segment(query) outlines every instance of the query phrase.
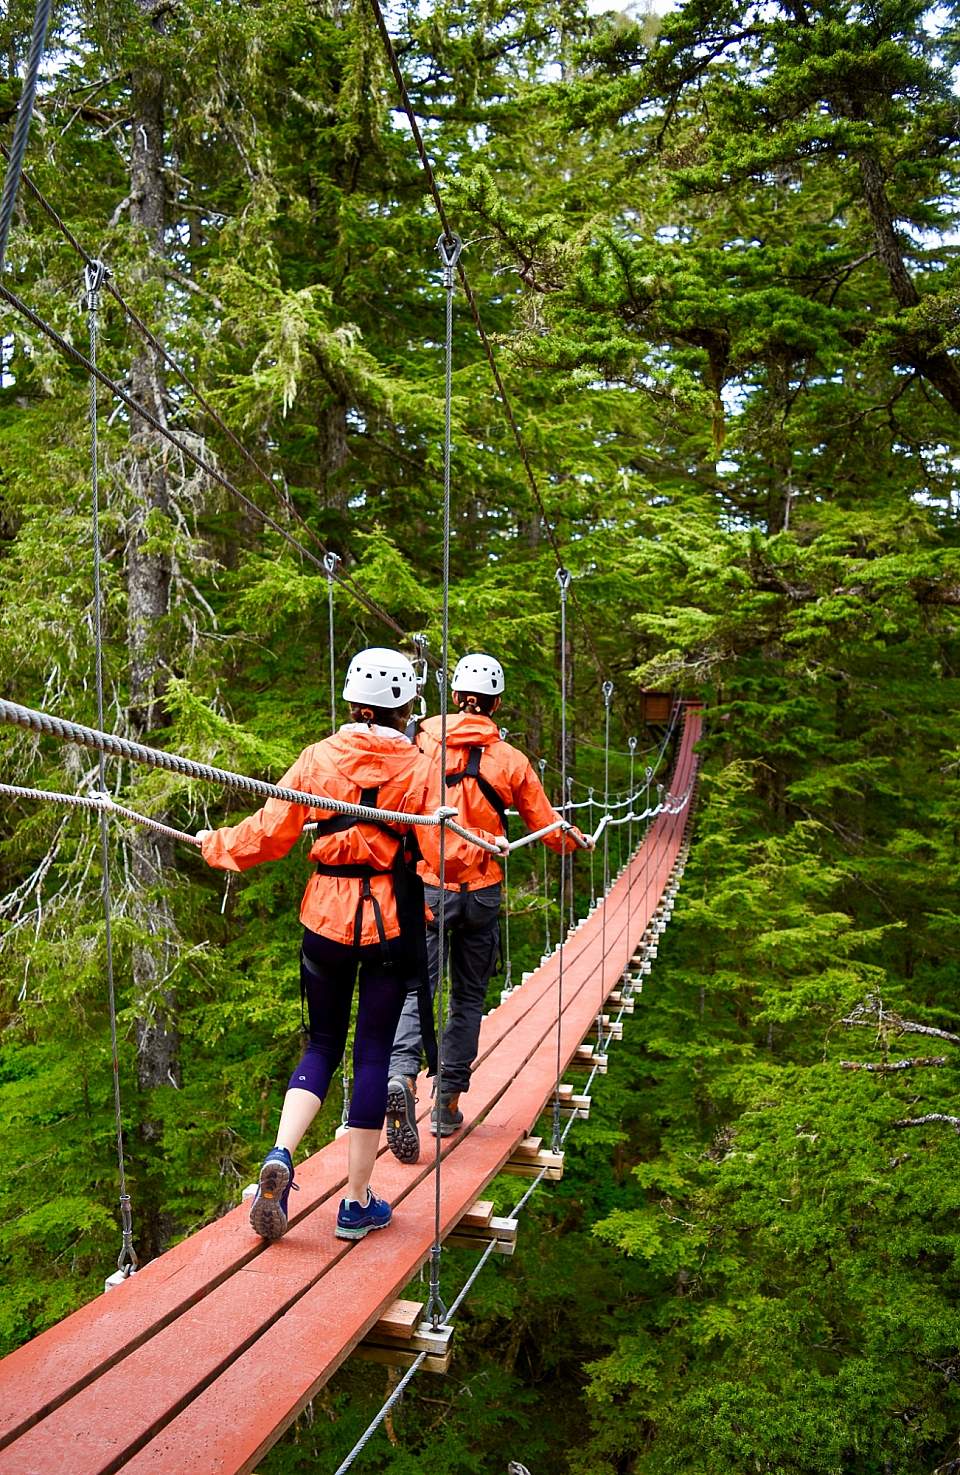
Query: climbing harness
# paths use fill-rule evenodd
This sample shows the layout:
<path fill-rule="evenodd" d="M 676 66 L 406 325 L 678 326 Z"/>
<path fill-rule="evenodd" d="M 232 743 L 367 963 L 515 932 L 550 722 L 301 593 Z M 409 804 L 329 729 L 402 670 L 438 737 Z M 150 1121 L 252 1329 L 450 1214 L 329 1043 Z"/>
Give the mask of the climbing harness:
<path fill-rule="evenodd" d="M 449 788 L 461 784 L 464 779 L 468 777 L 474 780 L 484 797 L 498 816 L 505 832 L 507 827 L 507 805 L 502 796 L 488 779 L 479 770 L 484 749 L 478 745 L 469 747 L 467 761 L 463 768 L 455 772 L 445 773 L 445 786 Z"/>

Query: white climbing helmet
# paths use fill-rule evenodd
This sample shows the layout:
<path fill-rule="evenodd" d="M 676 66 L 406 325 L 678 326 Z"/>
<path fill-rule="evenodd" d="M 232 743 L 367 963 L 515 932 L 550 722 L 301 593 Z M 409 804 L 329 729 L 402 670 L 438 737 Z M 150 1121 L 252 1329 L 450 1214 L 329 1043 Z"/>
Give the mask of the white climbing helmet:
<path fill-rule="evenodd" d="M 348 667 L 342 694 L 343 698 L 352 703 L 366 703 L 375 707 L 391 709 L 404 706 L 417 695 L 416 678 L 413 666 L 409 659 L 399 652 L 386 648 L 370 648 L 357 653 Z"/>
<path fill-rule="evenodd" d="M 453 674 L 452 689 L 458 692 L 503 696 L 505 682 L 503 669 L 495 659 L 485 653 L 474 653 L 465 656 L 459 661 Z"/>

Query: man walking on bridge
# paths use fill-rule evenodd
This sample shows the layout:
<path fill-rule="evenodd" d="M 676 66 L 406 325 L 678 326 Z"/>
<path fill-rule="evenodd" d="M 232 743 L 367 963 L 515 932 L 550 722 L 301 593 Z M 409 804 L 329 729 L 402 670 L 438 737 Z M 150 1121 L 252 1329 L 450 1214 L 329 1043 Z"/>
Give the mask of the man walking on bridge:
<path fill-rule="evenodd" d="M 501 738 L 493 716 L 502 704 L 505 677 L 500 663 L 485 653 L 473 653 L 460 660 L 453 675 L 452 700 L 458 711 L 447 718 L 447 770 L 443 787 L 440 781 L 440 715 L 424 720 L 419 729 L 419 746 L 433 763 L 432 795 L 437 803 L 456 803 L 462 826 L 506 837 L 506 808 L 514 806 L 531 831 L 547 827 L 558 818 L 526 756 Z M 464 1123 L 458 1097 L 469 1089 L 471 1068 L 477 1053 L 486 989 L 499 961 L 502 870 L 494 857 L 447 831 L 445 849 L 444 952 L 451 964 L 451 996 L 442 1047 L 442 1074 L 431 1119 L 431 1132 L 448 1137 Z M 388 1145 L 401 1163 L 417 1162 L 420 1144 L 416 1118 L 415 1082 L 421 1065 L 422 1047 L 417 999 L 410 997 L 402 1013 L 391 1056 L 386 1119 Z M 438 830 L 427 830 L 420 837 L 425 859 L 423 874 L 428 912 L 427 943 L 431 990 L 435 993 L 440 971 L 439 908 L 440 888 Z M 553 830 L 542 842 L 559 853 L 590 846 L 577 829 Z"/>

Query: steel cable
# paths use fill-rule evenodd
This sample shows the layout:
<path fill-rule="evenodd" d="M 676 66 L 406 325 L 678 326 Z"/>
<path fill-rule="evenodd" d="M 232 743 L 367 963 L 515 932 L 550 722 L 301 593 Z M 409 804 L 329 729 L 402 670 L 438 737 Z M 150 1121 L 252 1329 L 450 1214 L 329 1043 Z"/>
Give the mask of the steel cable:
<path fill-rule="evenodd" d="M 35 101 L 36 89 L 52 7 L 52 0 L 37 0 L 24 84 L 18 104 L 14 133 L 0 199 L 0 273 L 4 268 L 7 243 L 15 207 L 25 154 L 27 148 Z"/>

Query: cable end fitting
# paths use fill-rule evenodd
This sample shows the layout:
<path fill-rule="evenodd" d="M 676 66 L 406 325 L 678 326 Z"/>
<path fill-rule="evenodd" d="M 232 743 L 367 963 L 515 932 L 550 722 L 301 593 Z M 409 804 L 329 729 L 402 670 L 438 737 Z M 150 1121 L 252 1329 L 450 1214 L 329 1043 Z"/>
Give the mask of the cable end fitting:
<path fill-rule="evenodd" d="M 572 575 L 566 568 L 561 567 L 557 569 L 555 576 L 560 588 L 560 593 L 561 601 L 565 601 L 572 581 Z"/>
<path fill-rule="evenodd" d="M 602 689 L 604 706 L 609 708 L 614 690 L 614 685 L 612 681 L 608 680 L 603 682 Z"/>
<path fill-rule="evenodd" d="M 339 555 L 331 551 L 329 551 L 324 554 L 322 562 L 328 577 L 331 581 L 335 578 L 337 567 L 342 560 Z"/>
<path fill-rule="evenodd" d="M 462 238 L 456 233 L 452 231 L 449 235 L 444 232 L 437 239 L 436 248 L 446 272 L 450 277 L 450 285 L 452 285 L 452 273 L 458 264 L 463 247 Z"/>
<path fill-rule="evenodd" d="M 87 264 L 84 271 L 85 305 L 88 311 L 99 311 L 99 293 L 105 282 L 111 274 L 109 269 L 103 261 L 98 259 Z"/>

